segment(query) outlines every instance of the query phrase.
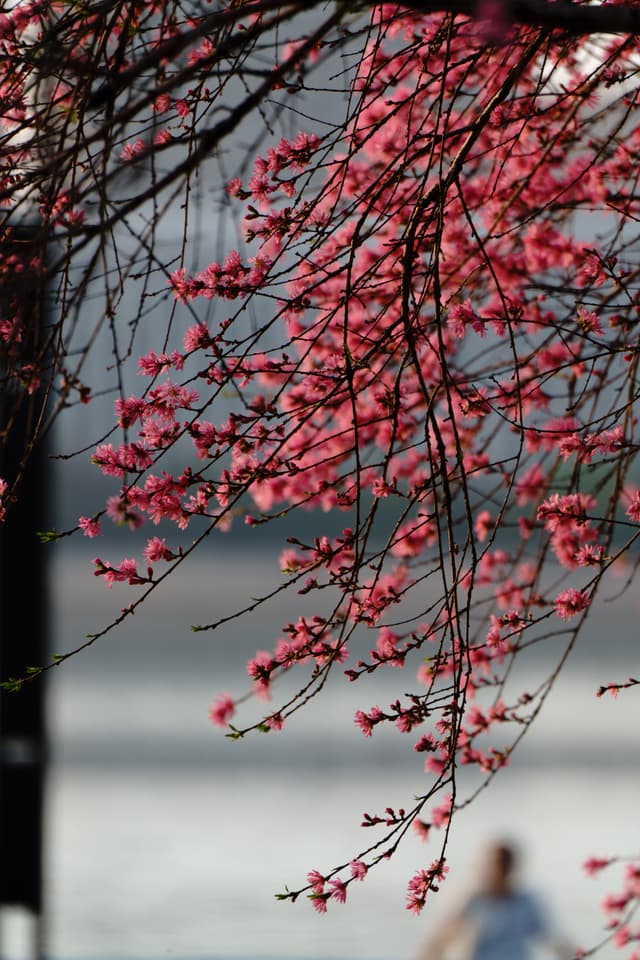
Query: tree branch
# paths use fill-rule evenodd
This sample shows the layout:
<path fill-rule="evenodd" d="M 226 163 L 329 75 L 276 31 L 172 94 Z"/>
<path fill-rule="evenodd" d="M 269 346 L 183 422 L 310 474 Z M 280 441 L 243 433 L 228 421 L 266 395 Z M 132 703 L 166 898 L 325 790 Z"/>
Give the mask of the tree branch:
<path fill-rule="evenodd" d="M 545 0 L 505 0 L 505 12 L 515 23 L 561 30 L 574 36 L 598 33 L 636 35 L 640 33 L 640 7 L 602 4 L 596 5 L 580 4 L 559 0 L 552 2 Z M 419 13 L 451 12 L 455 15 L 476 16 L 479 4 L 473 0 L 406 0 L 401 6 Z"/>

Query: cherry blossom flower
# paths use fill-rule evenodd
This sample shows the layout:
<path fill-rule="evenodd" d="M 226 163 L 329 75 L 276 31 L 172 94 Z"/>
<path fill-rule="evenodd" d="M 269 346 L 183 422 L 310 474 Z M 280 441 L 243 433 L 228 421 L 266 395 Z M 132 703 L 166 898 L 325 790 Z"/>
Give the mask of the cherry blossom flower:
<path fill-rule="evenodd" d="M 235 712 L 235 704 L 233 699 L 230 694 L 222 694 L 214 702 L 209 711 L 209 719 L 215 725 L 223 727 L 227 726 L 229 721 Z"/>
<path fill-rule="evenodd" d="M 563 619 L 570 619 L 589 606 L 591 600 L 587 590 L 580 591 L 574 588 L 570 588 L 560 593 L 555 599 L 554 604 L 556 614 Z"/>
<path fill-rule="evenodd" d="M 595 875 L 611 864 L 612 860 L 608 858 L 589 857 L 583 864 L 584 871 L 590 876 Z"/>
<path fill-rule="evenodd" d="M 343 904 L 346 902 L 347 894 L 347 888 L 345 883 L 339 878 L 336 878 L 329 881 L 329 885 L 332 889 L 330 895 L 330 899 L 336 900 L 339 903 Z"/>
<path fill-rule="evenodd" d="M 84 535 L 90 538 L 94 538 L 102 533 L 99 522 L 96 518 L 89 518 L 84 516 L 79 518 L 78 522 L 80 529 L 82 529 Z"/>
<path fill-rule="evenodd" d="M 323 894 L 326 881 L 324 876 L 318 870 L 312 870 L 307 875 L 307 880 L 315 894 Z"/>
<path fill-rule="evenodd" d="M 351 875 L 353 879 L 361 881 L 365 879 L 368 869 L 365 863 L 360 860 L 351 860 L 350 865 Z"/>

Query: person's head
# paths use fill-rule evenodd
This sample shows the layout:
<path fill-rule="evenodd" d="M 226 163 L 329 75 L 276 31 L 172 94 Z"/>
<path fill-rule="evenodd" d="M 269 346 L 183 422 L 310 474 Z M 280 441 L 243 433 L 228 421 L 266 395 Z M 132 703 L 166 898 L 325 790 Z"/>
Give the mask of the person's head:
<path fill-rule="evenodd" d="M 490 894 L 499 896 L 508 894 L 512 890 L 513 876 L 517 861 L 517 856 L 514 848 L 510 844 L 499 842 L 491 845 L 486 852 L 483 865 L 483 888 Z"/>

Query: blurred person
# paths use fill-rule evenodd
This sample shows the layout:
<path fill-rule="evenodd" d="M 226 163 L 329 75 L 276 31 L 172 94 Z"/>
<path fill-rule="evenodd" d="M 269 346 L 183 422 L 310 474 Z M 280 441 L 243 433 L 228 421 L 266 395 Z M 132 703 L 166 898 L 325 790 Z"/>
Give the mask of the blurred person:
<path fill-rule="evenodd" d="M 519 888 L 514 879 L 517 857 L 514 847 L 505 843 L 494 843 L 488 848 L 482 861 L 478 889 L 455 914 L 446 921 L 422 949 L 418 960 L 439 960 L 448 956 L 470 960 L 530 960 L 533 943 L 544 944 L 549 953 L 563 960 L 569 960 L 574 954 L 564 939 L 554 931 L 543 907 L 535 897 Z"/>

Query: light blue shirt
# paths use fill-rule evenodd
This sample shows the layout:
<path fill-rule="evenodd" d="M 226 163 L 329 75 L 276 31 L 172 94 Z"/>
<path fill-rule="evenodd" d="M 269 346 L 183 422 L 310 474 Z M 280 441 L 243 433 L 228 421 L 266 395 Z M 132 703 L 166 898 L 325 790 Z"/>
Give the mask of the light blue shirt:
<path fill-rule="evenodd" d="M 469 927 L 473 937 L 471 960 L 528 960 L 530 954 L 529 947 L 532 941 L 549 934 L 548 924 L 541 908 L 536 899 L 525 893 L 513 893 L 503 897 L 479 894 L 471 898 L 462 912 L 462 919 Z"/>

